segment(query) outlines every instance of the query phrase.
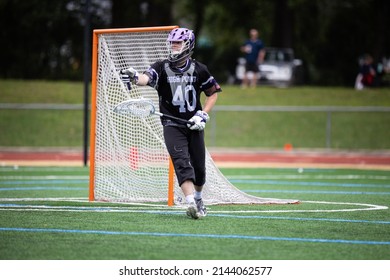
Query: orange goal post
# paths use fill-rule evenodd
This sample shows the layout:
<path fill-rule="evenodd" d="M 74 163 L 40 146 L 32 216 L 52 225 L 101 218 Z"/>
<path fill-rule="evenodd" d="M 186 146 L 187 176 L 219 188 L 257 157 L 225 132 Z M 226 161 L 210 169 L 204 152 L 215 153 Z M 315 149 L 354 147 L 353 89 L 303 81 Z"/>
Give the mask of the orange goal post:
<path fill-rule="evenodd" d="M 139 87 L 134 85 L 129 91 L 120 79 L 119 71 L 133 66 L 139 72 L 145 71 L 153 62 L 167 58 L 166 40 L 169 32 L 178 26 L 161 26 L 157 27 L 108 29 L 93 30 L 92 63 L 92 88 L 91 111 L 90 146 L 90 176 L 89 201 L 99 201 L 137 203 L 163 203 L 169 206 L 181 205 L 185 200 L 175 178 L 173 167 L 164 142 L 162 126 L 159 117 L 154 115 L 144 118 L 135 116 L 116 114 L 112 109 L 119 103 L 131 98 L 146 98 L 152 100 L 158 110 L 158 96 L 156 90 L 148 86 Z M 207 172 L 203 195 L 205 204 L 238 204 L 295 203 L 296 201 L 251 196 L 239 190 L 226 179 L 214 163 L 208 151 L 206 151 L 206 166 Z"/>

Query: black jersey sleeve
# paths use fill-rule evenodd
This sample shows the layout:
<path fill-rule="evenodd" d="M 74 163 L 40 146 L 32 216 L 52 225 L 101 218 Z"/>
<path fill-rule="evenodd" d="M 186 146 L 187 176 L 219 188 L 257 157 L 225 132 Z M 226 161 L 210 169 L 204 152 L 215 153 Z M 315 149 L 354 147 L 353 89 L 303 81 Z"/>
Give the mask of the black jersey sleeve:
<path fill-rule="evenodd" d="M 221 92 L 222 90 L 221 88 L 215 79 L 210 73 L 206 65 L 203 64 L 199 62 L 195 62 L 198 64 L 198 70 L 199 76 L 201 83 L 200 87 L 202 91 L 204 91 L 207 96 L 209 96 L 217 92 Z M 213 88 L 210 92 L 209 88 L 210 89 Z"/>
<path fill-rule="evenodd" d="M 143 73 L 149 77 L 148 86 L 150 86 L 156 89 L 158 88 L 158 85 L 159 79 L 161 76 L 161 72 L 163 69 L 163 61 L 158 61 L 154 63 Z"/>

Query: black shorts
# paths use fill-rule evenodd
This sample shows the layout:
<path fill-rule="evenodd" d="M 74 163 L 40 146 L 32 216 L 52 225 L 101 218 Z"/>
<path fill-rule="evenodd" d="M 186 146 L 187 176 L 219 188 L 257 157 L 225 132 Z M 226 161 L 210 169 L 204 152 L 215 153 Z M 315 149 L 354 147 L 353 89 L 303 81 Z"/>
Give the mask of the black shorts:
<path fill-rule="evenodd" d="M 247 62 L 245 68 L 246 66 L 246 71 L 258 73 L 259 71 L 259 65 L 257 63 L 253 63 Z"/>
<path fill-rule="evenodd" d="M 172 160 L 179 185 L 180 185 L 187 180 L 192 180 L 195 185 L 202 186 L 205 184 L 206 173 L 205 162 L 205 154 L 204 131 L 195 131 L 185 127 L 171 126 L 164 126 L 163 129 L 165 141 L 167 148 Z"/>

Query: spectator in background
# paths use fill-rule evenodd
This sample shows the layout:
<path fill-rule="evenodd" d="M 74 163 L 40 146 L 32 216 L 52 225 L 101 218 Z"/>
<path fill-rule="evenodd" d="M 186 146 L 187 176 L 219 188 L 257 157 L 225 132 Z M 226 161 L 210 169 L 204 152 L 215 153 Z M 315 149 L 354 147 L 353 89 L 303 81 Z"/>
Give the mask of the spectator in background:
<path fill-rule="evenodd" d="M 264 45 L 262 41 L 258 38 L 260 33 L 255 29 L 251 29 L 249 33 L 249 39 L 245 41 L 245 43 L 241 46 L 240 50 L 245 54 L 246 63 L 245 68 L 245 74 L 242 83 L 242 87 L 253 86 L 251 87 L 256 87 L 258 79 L 259 69 L 259 65 L 263 62 L 265 53 L 264 49 Z M 250 72 L 252 76 L 250 80 L 249 74 Z"/>
<path fill-rule="evenodd" d="M 377 74 L 374 65 L 372 56 L 366 53 L 363 57 L 362 61 L 360 64 L 359 72 L 356 78 L 355 85 L 355 89 L 360 90 L 364 89 L 366 87 L 371 87 L 375 86 L 376 76 Z"/>

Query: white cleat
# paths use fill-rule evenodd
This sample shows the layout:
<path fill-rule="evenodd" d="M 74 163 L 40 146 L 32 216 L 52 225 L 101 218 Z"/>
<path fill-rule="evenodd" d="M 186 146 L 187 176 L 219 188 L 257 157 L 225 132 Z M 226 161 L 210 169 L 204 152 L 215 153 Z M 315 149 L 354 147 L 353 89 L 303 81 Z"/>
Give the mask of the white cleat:
<path fill-rule="evenodd" d="M 202 199 L 195 199 L 196 207 L 197 205 L 197 210 L 199 218 L 204 217 L 207 215 L 207 210 L 204 204 Z"/>
<path fill-rule="evenodd" d="M 187 215 L 188 216 L 194 219 L 198 219 L 199 217 L 198 208 L 197 210 L 197 205 L 194 203 L 190 203 L 188 206 L 186 213 Z"/>

